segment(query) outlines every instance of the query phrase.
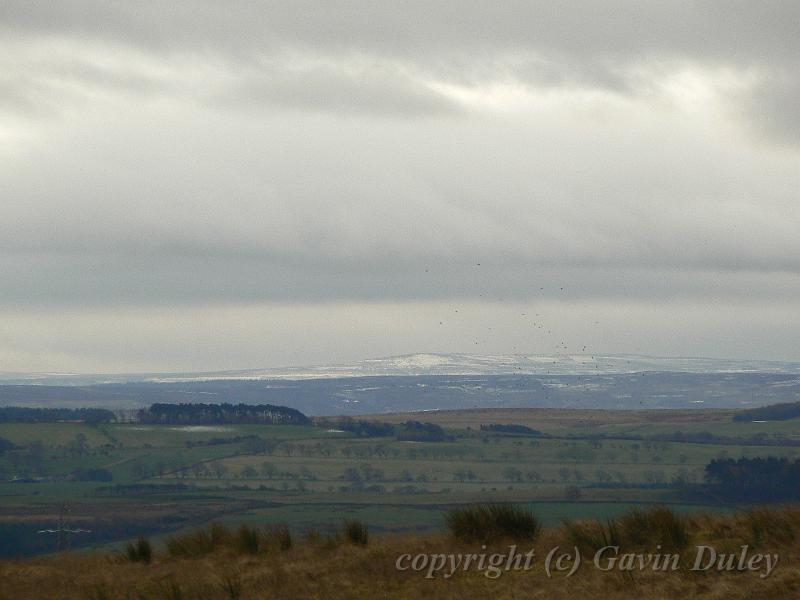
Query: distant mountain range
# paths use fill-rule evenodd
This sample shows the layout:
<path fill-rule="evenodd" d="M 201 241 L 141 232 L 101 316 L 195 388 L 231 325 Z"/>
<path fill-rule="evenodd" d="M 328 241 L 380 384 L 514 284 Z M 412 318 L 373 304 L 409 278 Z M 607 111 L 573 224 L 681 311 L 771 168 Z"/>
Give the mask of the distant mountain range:
<path fill-rule="evenodd" d="M 800 374 L 800 362 L 793 362 L 699 358 L 670 358 L 635 355 L 489 355 L 420 353 L 364 360 L 347 364 L 191 373 L 155 373 L 121 374 L 0 373 L 0 383 L 7 385 L 92 385 L 108 383 L 144 382 L 161 383 L 196 382 L 215 380 L 240 380 L 245 381 L 327 379 L 379 376 L 434 376 L 438 375 L 463 376 L 525 375 L 546 376 L 566 376 L 607 375 L 646 372 L 707 374 L 740 373 Z"/>

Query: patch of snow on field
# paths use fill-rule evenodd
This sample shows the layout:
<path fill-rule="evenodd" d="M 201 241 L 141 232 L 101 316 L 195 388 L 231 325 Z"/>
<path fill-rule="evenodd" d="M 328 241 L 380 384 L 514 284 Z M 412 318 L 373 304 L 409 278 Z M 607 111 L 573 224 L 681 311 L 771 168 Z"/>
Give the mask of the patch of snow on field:
<path fill-rule="evenodd" d="M 234 431 L 234 429 L 229 427 L 215 426 L 192 425 L 188 426 L 172 427 L 171 426 L 170 430 L 190 433 L 207 432 L 227 432 Z"/>

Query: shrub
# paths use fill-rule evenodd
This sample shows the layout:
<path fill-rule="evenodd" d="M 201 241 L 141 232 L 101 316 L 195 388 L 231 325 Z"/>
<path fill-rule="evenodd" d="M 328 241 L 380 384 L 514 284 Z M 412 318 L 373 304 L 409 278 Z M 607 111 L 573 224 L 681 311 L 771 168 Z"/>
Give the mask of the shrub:
<path fill-rule="evenodd" d="M 445 518 L 447 529 L 459 540 L 473 542 L 485 542 L 499 539 L 508 538 L 518 541 L 527 541 L 535 539 L 540 531 L 541 524 L 534 514 L 528 509 L 514 505 L 502 504 L 489 504 L 455 508 L 448 511 Z"/>
<path fill-rule="evenodd" d="M 368 531 L 365 525 L 360 520 L 345 520 L 343 527 L 343 535 L 344 539 L 353 544 L 358 545 L 366 545 L 368 542 Z"/>

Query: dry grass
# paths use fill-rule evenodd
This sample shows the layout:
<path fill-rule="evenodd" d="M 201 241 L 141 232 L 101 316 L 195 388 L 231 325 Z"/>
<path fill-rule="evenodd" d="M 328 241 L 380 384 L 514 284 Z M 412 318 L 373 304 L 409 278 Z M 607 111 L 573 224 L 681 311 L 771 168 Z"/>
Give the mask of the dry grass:
<path fill-rule="evenodd" d="M 762 509 L 729 517 L 695 516 L 686 520 L 690 549 L 697 543 L 734 549 L 744 544 L 757 544 L 764 551 L 780 553 L 780 565 L 770 577 L 761 580 L 756 573 L 635 572 L 633 576 L 599 571 L 586 564 L 568 580 L 560 574 L 548 579 L 541 566 L 548 550 L 556 545 L 568 548 L 572 542 L 568 527 L 544 529 L 533 544 L 537 554 L 532 571 L 510 571 L 493 580 L 474 570 L 457 572 L 452 578 L 424 579 L 424 573 L 396 570 L 395 562 L 400 554 L 478 552 L 476 544 L 461 543 L 449 535 L 372 537 L 367 545 L 350 544 L 313 533 L 282 551 L 277 541 L 270 541 L 253 554 L 251 540 L 242 545 L 241 534 L 217 528 L 183 541 L 194 549 L 188 555 L 154 552 L 151 563 L 130 562 L 124 554 L 66 554 L 55 557 L 0 562 L 0 600 L 48 599 L 73 600 L 155 600 L 278 599 L 282 600 L 366 598 L 465 599 L 490 597 L 494 600 L 529 598 L 560 600 L 600 596 L 607 600 L 645 597 L 651 600 L 679 598 L 740 599 L 783 599 L 800 597 L 799 546 L 794 533 L 800 526 L 800 508 Z M 625 537 L 635 522 L 657 522 L 671 529 L 671 517 L 638 517 L 618 521 L 618 532 L 605 531 L 606 538 Z M 506 543 L 496 545 L 498 552 L 508 551 Z"/>
<path fill-rule="evenodd" d="M 173 558 L 199 558 L 215 552 L 256 555 L 276 551 L 288 551 L 293 546 L 293 540 L 288 528 L 284 525 L 267 528 L 263 529 L 242 525 L 235 531 L 231 531 L 221 523 L 215 521 L 207 528 L 202 528 L 190 533 L 174 536 L 167 539 L 166 544 L 166 553 Z M 131 561 L 130 548 L 127 553 Z"/>

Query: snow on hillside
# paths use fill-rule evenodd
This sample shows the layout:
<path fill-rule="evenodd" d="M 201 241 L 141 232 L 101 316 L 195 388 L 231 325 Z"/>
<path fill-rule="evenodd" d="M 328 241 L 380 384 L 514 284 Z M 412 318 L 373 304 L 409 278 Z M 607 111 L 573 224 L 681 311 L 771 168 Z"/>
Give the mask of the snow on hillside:
<path fill-rule="evenodd" d="M 506 374 L 563 375 L 619 374 L 649 371 L 697 373 L 718 373 L 735 372 L 800 374 L 800 363 L 792 362 L 698 358 L 668 358 L 631 355 L 490 355 L 419 353 L 358 361 L 348 364 L 194 373 L 94 375 L 58 374 L 0 374 L 0 383 L 29 383 L 57 385 L 78 385 L 140 381 L 159 382 L 215 380 L 220 379 L 244 380 L 336 378 L 345 377 L 423 375 L 501 375 Z"/>

